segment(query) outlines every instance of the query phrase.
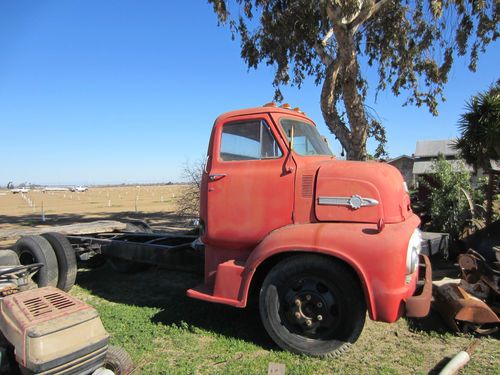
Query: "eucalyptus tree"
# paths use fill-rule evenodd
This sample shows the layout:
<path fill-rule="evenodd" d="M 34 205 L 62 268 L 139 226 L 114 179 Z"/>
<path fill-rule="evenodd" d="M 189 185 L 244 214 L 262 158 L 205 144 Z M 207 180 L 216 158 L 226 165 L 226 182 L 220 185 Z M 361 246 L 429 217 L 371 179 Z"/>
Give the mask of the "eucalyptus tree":
<path fill-rule="evenodd" d="M 404 95 L 406 104 L 425 106 L 436 116 L 438 102 L 444 99 L 443 90 L 457 56 L 466 56 L 469 69 L 474 71 L 480 54 L 499 34 L 498 20 L 500 7 L 494 0 L 255 0 L 208 0 L 213 6 L 220 24 L 229 24 L 234 39 L 238 34 L 241 41 L 241 56 L 250 68 L 257 68 L 260 63 L 274 66 L 275 100 L 282 101 L 281 85 L 301 85 L 308 76 L 312 76 L 317 84 L 322 84 L 321 97 L 321 109 L 326 124 L 346 151 L 348 159 L 366 159 L 366 139 L 371 136 L 380 142 L 376 157 L 384 153 L 385 129 L 364 105 L 368 88 L 366 76 L 368 67 L 376 72 L 377 80 L 371 83 L 377 92 L 388 89 L 396 96 Z"/>

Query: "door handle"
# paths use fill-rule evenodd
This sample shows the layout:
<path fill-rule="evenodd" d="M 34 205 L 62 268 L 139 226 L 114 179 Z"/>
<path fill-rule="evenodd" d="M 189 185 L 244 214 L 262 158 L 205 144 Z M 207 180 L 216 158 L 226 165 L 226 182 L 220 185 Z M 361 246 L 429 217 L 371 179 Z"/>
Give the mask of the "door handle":
<path fill-rule="evenodd" d="M 225 174 L 210 174 L 209 176 L 209 180 L 213 182 L 214 181 L 220 180 L 221 179 L 225 177 L 227 175 Z"/>

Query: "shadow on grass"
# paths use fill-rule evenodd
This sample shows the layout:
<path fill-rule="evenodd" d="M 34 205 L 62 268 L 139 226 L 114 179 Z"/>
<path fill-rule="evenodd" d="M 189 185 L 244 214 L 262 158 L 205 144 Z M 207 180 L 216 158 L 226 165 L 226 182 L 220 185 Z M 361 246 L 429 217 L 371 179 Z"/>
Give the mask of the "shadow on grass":
<path fill-rule="evenodd" d="M 198 275 L 154 268 L 147 271 L 135 274 L 121 274 L 114 271 L 108 264 L 100 268 L 78 272 L 77 284 L 83 288 L 89 290 L 92 294 L 113 302 L 144 307 L 160 308 L 161 310 L 151 320 L 152 322 L 167 325 L 182 325 L 186 323 L 192 327 L 247 341 L 266 349 L 277 348 L 268 336 L 260 321 L 258 309 L 254 306 L 243 309 L 235 308 L 224 305 L 205 302 L 189 298 L 185 294 L 186 290 L 202 282 L 202 277 Z"/>
<path fill-rule="evenodd" d="M 450 357 L 445 357 L 437 363 L 432 369 L 430 369 L 427 375 L 438 375 L 452 358 Z"/>
<path fill-rule="evenodd" d="M 447 333 L 452 334 L 453 332 L 447 327 L 446 323 L 437 311 L 432 308 L 429 313 L 426 317 L 422 318 L 406 318 L 410 331 L 415 332 L 424 332 L 428 334 L 433 334 L 442 335 Z"/>
<path fill-rule="evenodd" d="M 457 332 L 451 329 L 437 310 L 431 308 L 431 310 L 426 317 L 417 319 L 411 318 L 406 318 L 410 331 L 417 333 L 423 332 L 431 336 L 441 336 L 445 335 L 456 336 L 464 336 L 472 338 L 492 338 L 500 341 L 500 331 L 494 332 L 488 335 L 482 335 L 472 332 L 467 333 Z M 441 369 L 437 365 L 436 368 Z M 431 371 L 430 373 L 435 373 Z"/>

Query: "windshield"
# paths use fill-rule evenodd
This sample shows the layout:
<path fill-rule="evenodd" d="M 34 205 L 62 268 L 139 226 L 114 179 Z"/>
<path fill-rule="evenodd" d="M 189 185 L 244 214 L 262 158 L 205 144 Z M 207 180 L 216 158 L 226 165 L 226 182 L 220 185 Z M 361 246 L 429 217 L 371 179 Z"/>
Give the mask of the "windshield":
<path fill-rule="evenodd" d="M 298 120 L 286 119 L 281 119 L 280 122 L 282 128 L 289 142 L 292 142 L 293 137 L 293 150 L 300 155 L 324 155 L 331 156 L 333 155 L 326 143 L 319 134 L 315 126 L 309 124 Z"/>

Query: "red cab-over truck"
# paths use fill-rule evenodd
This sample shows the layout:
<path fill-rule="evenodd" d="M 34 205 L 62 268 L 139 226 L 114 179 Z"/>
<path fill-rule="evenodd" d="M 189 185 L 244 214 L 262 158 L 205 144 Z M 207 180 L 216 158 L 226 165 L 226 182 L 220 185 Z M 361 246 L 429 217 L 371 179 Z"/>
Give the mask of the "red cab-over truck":
<path fill-rule="evenodd" d="M 205 255 L 205 284 L 188 291 L 188 296 L 238 307 L 246 307 L 251 290 L 259 290 L 259 307 L 262 321 L 268 333 L 279 346 L 293 352 L 323 356 L 341 354 L 357 339 L 362 330 L 367 309 L 372 320 L 393 322 L 402 316 L 421 317 L 428 314 L 431 296 L 430 263 L 426 256 L 420 255 L 426 276 L 422 290 L 416 297 L 420 246 L 419 218 L 412 212 L 407 188 L 399 171 L 386 163 L 341 161 L 335 159 L 313 122 L 297 109 L 279 108 L 270 104 L 262 107 L 231 112 L 221 115 L 213 127 L 201 189 L 201 234 Z"/>
<path fill-rule="evenodd" d="M 244 308 L 254 296 L 258 298 L 259 308 L 263 325 L 273 340 L 285 350 L 317 356 L 335 356 L 345 352 L 361 333 L 367 310 L 371 320 L 393 322 L 402 316 L 423 317 L 429 312 L 432 291 L 431 268 L 428 258 L 420 254 L 421 242 L 418 217 L 412 212 L 407 188 L 399 171 L 386 163 L 344 161 L 336 160 L 311 120 L 297 109 L 271 104 L 261 107 L 230 112 L 218 117 L 213 127 L 201 187 L 200 228 L 201 246 L 196 237 L 170 235 L 147 230 L 87 236 L 66 236 L 59 240 L 71 247 L 80 259 L 105 255 L 119 269 L 127 269 L 131 262 L 150 264 L 182 265 L 197 264 L 204 268 L 204 283 L 187 291 L 188 297 Z"/>

